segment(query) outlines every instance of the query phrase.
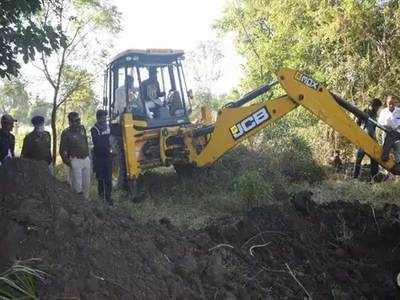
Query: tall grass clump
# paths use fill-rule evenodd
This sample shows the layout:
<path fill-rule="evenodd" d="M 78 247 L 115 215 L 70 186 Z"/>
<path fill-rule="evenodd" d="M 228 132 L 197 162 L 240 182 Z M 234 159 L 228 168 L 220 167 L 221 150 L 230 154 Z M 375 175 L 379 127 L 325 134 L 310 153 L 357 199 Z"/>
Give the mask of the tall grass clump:
<path fill-rule="evenodd" d="M 22 261 L 16 261 L 13 265 L 0 275 L 0 299 L 4 300 L 13 299 L 39 299 L 37 295 L 37 280 L 43 280 L 46 274 L 43 272 L 27 265 Z"/>

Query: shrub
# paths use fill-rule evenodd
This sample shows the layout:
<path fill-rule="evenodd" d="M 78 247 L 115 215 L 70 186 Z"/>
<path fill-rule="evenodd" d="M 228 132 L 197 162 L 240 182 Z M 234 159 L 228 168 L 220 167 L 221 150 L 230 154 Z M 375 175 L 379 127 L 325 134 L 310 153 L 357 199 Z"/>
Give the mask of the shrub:
<path fill-rule="evenodd" d="M 253 169 L 246 172 L 234 179 L 234 188 L 235 192 L 239 197 L 248 201 L 248 202 L 257 202 L 259 205 L 261 199 L 261 202 L 271 202 L 273 199 L 273 190 L 271 184 L 267 181 L 265 179 L 261 170 L 257 169 Z"/>

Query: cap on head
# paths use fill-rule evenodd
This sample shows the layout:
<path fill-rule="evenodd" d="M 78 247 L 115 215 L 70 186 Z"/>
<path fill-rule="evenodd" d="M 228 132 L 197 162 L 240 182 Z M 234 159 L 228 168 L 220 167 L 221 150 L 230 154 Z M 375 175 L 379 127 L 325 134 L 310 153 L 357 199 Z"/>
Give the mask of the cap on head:
<path fill-rule="evenodd" d="M 108 114 L 106 110 L 97 110 L 96 115 L 97 118 L 105 116 L 109 115 Z"/>
<path fill-rule="evenodd" d="M 43 116 L 34 116 L 31 120 L 32 125 L 35 126 L 39 126 L 43 125 L 45 120 Z"/>
<path fill-rule="evenodd" d="M 13 123 L 18 121 L 12 117 L 12 116 L 8 114 L 4 114 L 1 118 L 1 124 L 13 124 Z"/>
<path fill-rule="evenodd" d="M 68 115 L 68 119 L 70 122 L 75 120 L 75 119 L 79 118 L 79 114 L 76 112 L 70 112 Z"/>

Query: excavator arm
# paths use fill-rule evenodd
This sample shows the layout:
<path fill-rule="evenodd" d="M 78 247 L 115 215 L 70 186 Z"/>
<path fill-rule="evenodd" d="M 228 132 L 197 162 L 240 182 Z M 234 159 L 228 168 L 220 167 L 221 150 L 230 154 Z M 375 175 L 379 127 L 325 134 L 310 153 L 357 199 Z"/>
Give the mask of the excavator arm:
<path fill-rule="evenodd" d="M 217 120 L 204 134 L 210 135 L 209 142 L 199 154 L 191 143 L 191 137 L 184 140 L 190 151 L 190 160 L 200 167 L 212 164 L 226 152 L 247 138 L 253 135 L 275 121 L 281 118 L 300 105 L 304 107 L 345 137 L 351 142 L 365 151 L 371 158 L 376 160 L 382 167 L 396 174 L 395 162 L 392 157 L 387 161 L 381 160 L 382 148 L 378 142 L 361 129 L 351 117 L 347 114 L 347 110 L 362 118 L 367 118 L 363 113 L 342 99 L 332 93 L 309 76 L 301 72 L 290 69 L 282 69 L 277 72 L 280 85 L 286 91 L 287 95 L 278 98 L 247 106 L 240 106 L 269 90 L 268 86 L 264 86 L 257 90 L 250 93 L 232 105 L 219 111 Z"/>
<path fill-rule="evenodd" d="M 195 162 L 198 167 L 208 166 L 214 162 L 229 150 L 249 137 L 255 134 L 270 124 L 279 119 L 297 107 L 297 103 L 293 101 L 286 95 L 276 99 L 255 104 L 249 106 L 234 108 L 226 108 L 220 111 L 209 141 L 207 145 L 201 153 L 197 154 L 193 148 L 190 152 L 190 160 Z M 186 145 L 191 146 L 189 138 Z"/>

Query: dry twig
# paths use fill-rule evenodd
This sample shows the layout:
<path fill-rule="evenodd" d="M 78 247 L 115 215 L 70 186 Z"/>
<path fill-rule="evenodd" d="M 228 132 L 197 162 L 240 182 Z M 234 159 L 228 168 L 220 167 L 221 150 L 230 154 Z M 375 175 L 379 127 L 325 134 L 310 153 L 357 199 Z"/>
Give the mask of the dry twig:
<path fill-rule="evenodd" d="M 264 247 L 270 244 L 272 242 L 268 242 L 260 245 L 254 245 L 251 247 L 250 247 L 249 251 L 251 256 L 254 256 L 253 249 L 258 248 Z"/>
<path fill-rule="evenodd" d="M 265 233 L 277 234 L 285 236 L 289 236 L 288 235 L 282 232 L 276 231 L 263 231 L 259 233 L 249 239 L 244 243 L 242 244 L 241 248 L 242 248 L 251 241 L 261 235 Z"/>
<path fill-rule="evenodd" d="M 371 208 L 374 219 L 375 225 L 376 225 L 378 234 L 380 235 L 381 233 L 379 225 L 378 225 L 375 213 L 375 211 L 372 205 L 370 206 Z"/>
<path fill-rule="evenodd" d="M 293 271 L 292 271 L 287 263 L 285 263 L 286 268 L 288 269 L 289 273 L 298 284 L 301 287 L 308 297 L 309 300 L 312 300 L 312 296 L 311 295 L 305 288 L 301 283 L 296 277 Z"/>
<path fill-rule="evenodd" d="M 228 247 L 232 249 L 234 249 L 234 247 L 232 245 L 228 244 L 220 244 L 216 246 L 209 249 L 208 251 L 210 252 L 221 247 Z"/>

